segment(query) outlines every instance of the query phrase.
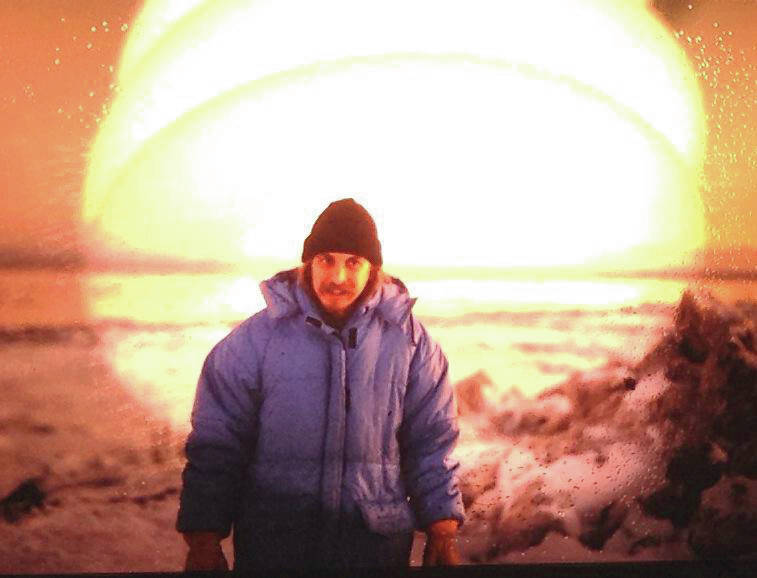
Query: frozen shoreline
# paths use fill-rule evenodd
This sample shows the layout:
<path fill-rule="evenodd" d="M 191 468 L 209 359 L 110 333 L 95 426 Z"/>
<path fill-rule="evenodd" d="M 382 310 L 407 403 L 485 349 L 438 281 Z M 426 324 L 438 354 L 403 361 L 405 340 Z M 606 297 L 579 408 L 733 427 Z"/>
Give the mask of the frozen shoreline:
<path fill-rule="evenodd" d="M 755 398 L 757 382 L 750 381 L 753 370 L 755 307 L 734 308 L 693 298 L 679 310 L 676 326 L 635 365 L 616 364 L 579 374 L 533 399 L 488 385 L 483 373 L 458 381 L 462 434 L 458 454 L 462 461 L 462 486 L 470 517 L 461 531 L 460 544 L 466 561 L 477 563 L 682 560 L 704 555 L 756 553 L 750 529 L 757 518 L 757 491 L 746 448 L 754 447 L 754 434 L 739 430 Z M 22 339 L 3 343 L 0 352 L 4 373 L 0 381 L 0 460 L 4 465 L 0 499 L 29 479 L 42 490 L 41 508 L 17 509 L 15 523 L 0 517 L 0 572 L 103 572 L 176 571 L 182 567 L 185 546 L 173 527 L 183 462 L 181 455 L 184 434 L 140 404 L 132 386 L 125 387 L 96 343 L 75 337 L 51 341 Z M 732 420 L 713 421 L 718 404 L 733 404 L 733 379 L 745 381 Z M 676 474 L 682 467 L 685 472 L 704 472 L 702 477 Z M 695 402 L 706 388 L 708 405 Z M 413 555 L 419 563 L 419 542 Z"/>

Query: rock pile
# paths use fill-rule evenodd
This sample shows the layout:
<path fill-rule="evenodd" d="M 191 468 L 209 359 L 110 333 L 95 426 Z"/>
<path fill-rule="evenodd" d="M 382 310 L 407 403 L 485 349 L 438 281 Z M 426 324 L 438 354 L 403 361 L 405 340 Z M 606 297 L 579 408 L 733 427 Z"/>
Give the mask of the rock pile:
<path fill-rule="evenodd" d="M 522 552 L 539 544 L 552 533 L 579 541 L 586 559 L 609 553 L 613 559 L 656 558 L 757 556 L 757 304 L 724 305 L 705 292 L 686 291 L 678 305 L 673 325 L 640 363 L 629 368 L 616 362 L 592 372 L 579 374 L 532 400 L 512 391 L 497 399 L 494 386 L 483 373 L 457 384 L 463 434 L 458 454 L 462 464 L 461 484 L 469 518 L 461 532 L 464 554 L 471 562 L 497 562 L 514 552 Z"/>

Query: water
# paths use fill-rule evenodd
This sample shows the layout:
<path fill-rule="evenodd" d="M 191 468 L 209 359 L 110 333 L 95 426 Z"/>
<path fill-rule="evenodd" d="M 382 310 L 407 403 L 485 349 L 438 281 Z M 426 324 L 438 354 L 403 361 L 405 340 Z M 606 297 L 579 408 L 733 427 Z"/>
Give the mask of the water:
<path fill-rule="evenodd" d="M 138 275 L 41 271 L 0 271 L 0 346 L 31 340 L 41 345 L 55 341 L 95 347 L 124 385 L 157 413 L 167 417 L 180 429 L 186 428 L 197 376 L 207 351 L 237 323 L 264 306 L 257 280 L 245 275 L 213 274 L 160 274 Z M 454 383 L 480 371 L 485 372 L 502 393 L 514 387 L 529 397 L 570 377 L 574 372 L 594 369 L 616 361 L 630 363 L 640 360 L 671 324 L 675 305 L 689 282 L 677 279 L 591 279 L 555 280 L 452 280 L 418 281 L 404 279 L 412 295 L 419 297 L 414 312 L 441 344 L 450 361 L 450 375 Z M 726 300 L 757 299 L 757 284 L 748 281 L 700 282 L 694 284 L 707 287 Z"/>

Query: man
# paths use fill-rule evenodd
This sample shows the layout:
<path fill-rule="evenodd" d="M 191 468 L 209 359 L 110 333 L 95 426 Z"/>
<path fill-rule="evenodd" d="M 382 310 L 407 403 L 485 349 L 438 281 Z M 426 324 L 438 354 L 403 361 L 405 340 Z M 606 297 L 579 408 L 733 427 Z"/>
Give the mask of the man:
<path fill-rule="evenodd" d="M 237 327 L 209 352 L 197 386 L 177 526 L 189 546 L 187 570 L 225 569 L 227 565 L 219 543 L 234 529 L 235 570 L 267 567 L 305 567 L 408 566 L 414 528 L 423 528 L 428 535 L 423 564 L 457 565 L 456 530 L 464 515 L 451 452 L 458 437 L 455 405 L 444 354 L 410 312 L 414 302 L 401 282 L 382 273 L 381 248 L 373 219 L 363 207 L 350 198 L 331 203 L 318 218 L 304 243 L 301 268 L 283 272 L 260 284 L 267 307 Z"/>

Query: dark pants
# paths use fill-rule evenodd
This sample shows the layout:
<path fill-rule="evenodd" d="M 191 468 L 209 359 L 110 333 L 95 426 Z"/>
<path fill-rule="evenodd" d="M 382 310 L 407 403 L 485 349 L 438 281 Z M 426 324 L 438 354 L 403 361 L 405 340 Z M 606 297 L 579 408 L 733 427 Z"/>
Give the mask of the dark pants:
<path fill-rule="evenodd" d="M 339 527 L 330 532 L 312 518 L 305 520 L 301 518 L 266 522 L 261 521 L 252 528 L 236 530 L 234 535 L 235 557 L 234 571 L 246 571 L 267 568 L 341 568 L 372 567 L 397 568 L 408 567 L 413 540 L 413 533 L 403 533 L 386 536 L 369 531 L 361 519 L 343 521 Z"/>

